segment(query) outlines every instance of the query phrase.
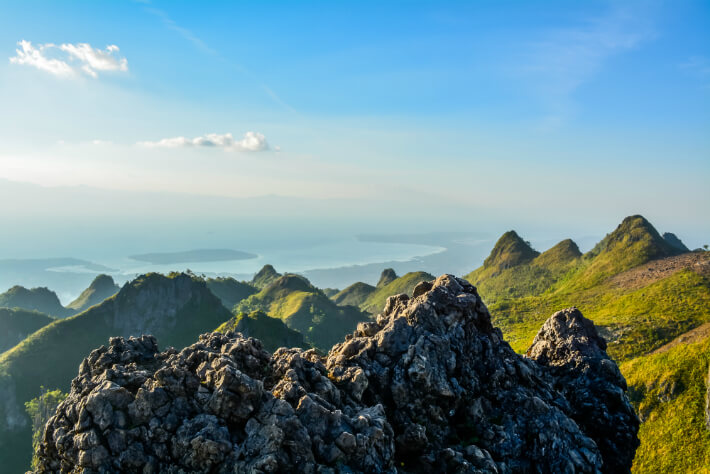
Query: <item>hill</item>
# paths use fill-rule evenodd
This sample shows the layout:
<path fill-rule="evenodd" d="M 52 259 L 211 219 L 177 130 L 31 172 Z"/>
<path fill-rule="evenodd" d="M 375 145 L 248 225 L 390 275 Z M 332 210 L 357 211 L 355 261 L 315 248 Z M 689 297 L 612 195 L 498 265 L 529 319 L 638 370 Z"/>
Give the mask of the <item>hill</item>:
<path fill-rule="evenodd" d="M 354 330 L 358 323 L 368 320 L 368 315 L 353 306 L 339 306 L 318 289 L 311 285 L 307 279 L 301 276 L 292 274 L 286 274 L 278 278 L 259 292 L 242 301 L 234 307 L 234 311 L 238 313 L 250 313 L 254 311 L 262 311 L 272 317 L 280 319 L 290 328 L 301 333 L 309 343 L 323 350 L 327 350 L 346 335 Z"/>
<path fill-rule="evenodd" d="M 270 317 L 261 311 L 256 311 L 249 314 L 242 313 L 236 316 L 219 326 L 216 331 L 225 334 L 229 331 L 239 332 L 246 337 L 251 337 L 259 339 L 263 344 L 265 349 L 272 352 L 281 347 L 285 347 L 289 348 L 293 347 L 308 348 L 301 333 L 290 329 L 279 319 Z"/>
<path fill-rule="evenodd" d="M 662 236 L 665 241 L 670 245 L 676 249 L 681 252 L 688 252 L 690 251 L 685 245 L 675 234 L 669 232 L 665 232 Z"/>
<path fill-rule="evenodd" d="M 362 282 L 356 282 L 341 291 L 335 295 L 331 297 L 334 302 L 339 305 L 346 305 L 359 306 L 364 303 L 367 299 L 377 288 Z"/>
<path fill-rule="evenodd" d="M 84 290 L 79 297 L 66 307 L 78 313 L 101 302 L 107 298 L 117 293 L 121 289 L 115 283 L 112 277 L 108 275 L 103 274 L 97 276 L 92 282 L 89 287 Z"/>
<path fill-rule="evenodd" d="M 398 278 L 396 272 L 391 268 L 387 268 L 382 272 L 378 282 L 376 286 L 379 288 L 385 286 L 393 281 Z"/>
<path fill-rule="evenodd" d="M 403 294 L 411 295 L 414 288 L 419 282 L 433 280 L 435 277 L 425 272 L 410 272 L 387 283 L 382 286 L 377 287 L 360 306 L 361 309 L 371 314 L 376 314 L 382 311 L 387 298 L 392 295 Z"/>
<path fill-rule="evenodd" d="M 0 354 L 13 347 L 24 339 L 29 335 L 41 328 L 54 321 L 54 319 L 42 313 L 16 308 L 0 308 Z"/>
<path fill-rule="evenodd" d="M 56 321 L 33 333 L 18 345 L 0 356 L 0 399 L 5 400 L 0 406 L 0 456 L 9 472 L 24 472 L 30 462 L 31 424 L 25 413 L 23 404 L 39 395 L 41 386 L 67 391 L 81 361 L 94 349 L 108 342 L 110 337 L 149 334 L 156 336 L 163 347 L 172 346 L 181 348 L 193 342 L 201 333 L 213 330 L 232 316 L 208 289 L 203 280 L 184 274 L 172 274 L 168 276 L 153 273 L 141 276 L 125 285 L 117 294 L 75 316 Z"/>
<path fill-rule="evenodd" d="M 464 277 L 478 287 L 487 302 L 491 303 L 501 299 L 516 298 L 543 293 L 579 264 L 582 255 L 577 245 L 570 239 L 564 240 L 541 254 L 529 259 L 535 252 L 521 239 L 515 233 L 515 238 L 507 237 L 505 233 L 482 266 Z M 505 264 L 501 268 L 499 255 L 504 254 L 498 247 L 501 241 L 507 241 L 508 249 L 514 245 L 517 249 L 514 253 L 518 255 L 526 255 L 526 258 L 505 258 Z M 510 266 L 511 260 L 515 261 L 515 265 Z"/>
<path fill-rule="evenodd" d="M 257 288 L 249 283 L 237 281 L 236 279 L 229 277 L 219 277 L 215 278 L 210 278 L 206 279 L 206 284 L 210 291 L 218 297 L 226 308 L 231 309 L 238 303 L 244 299 L 258 292 Z"/>
<path fill-rule="evenodd" d="M 640 432 L 641 444 L 634 469 L 641 471 L 666 472 L 670 471 L 687 472 L 699 468 L 704 458 L 696 454 L 708 448 L 707 441 L 694 423 L 704 402 L 697 387 L 671 404 L 657 403 L 664 395 L 659 383 L 677 373 L 679 387 L 693 387 L 688 378 L 707 370 L 707 361 L 703 367 L 703 355 L 694 356 L 690 347 L 667 350 L 668 356 L 656 352 L 673 340 L 710 322 L 710 252 L 683 253 L 668 243 L 647 220 L 638 215 L 627 218 L 589 252 L 581 256 L 570 246 L 556 249 L 557 258 L 546 258 L 547 251 L 529 262 L 474 281 L 494 316 L 494 320 L 514 349 L 520 353 L 530 345 L 537 329 L 550 313 L 574 305 L 596 324 L 608 343 L 608 353 L 621 363 L 621 371 L 634 386 L 632 399 L 637 409 L 649 408 Z M 701 367 L 690 369 L 692 359 L 700 358 Z M 681 453 L 687 453 L 688 459 L 680 460 Z M 683 468 L 672 468 L 676 460 Z M 532 276 L 534 271 L 539 271 L 537 280 Z M 694 462 L 694 468 L 685 468 Z M 688 357 L 687 365 L 682 359 Z"/>
<path fill-rule="evenodd" d="M 256 273 L 252 279 L 251 284 L 255 287 L 259 289 L 263 289 L 267 286 L 272 283 L 282 275 L 276 272 L 276 271 L 272 265 L 266 264 L 260 271 Z"/>
<path fill-rule="evenodd" d="M 72 310 L 64 307 L 55 293 L 47 288 L 43 287 L 28 289 L 22 286 L 16 285 L 0 295 L 0 307 L 15 308 L 38 311 L 45 314 L 59 318 L 63 318 L 76 313 Z"/>

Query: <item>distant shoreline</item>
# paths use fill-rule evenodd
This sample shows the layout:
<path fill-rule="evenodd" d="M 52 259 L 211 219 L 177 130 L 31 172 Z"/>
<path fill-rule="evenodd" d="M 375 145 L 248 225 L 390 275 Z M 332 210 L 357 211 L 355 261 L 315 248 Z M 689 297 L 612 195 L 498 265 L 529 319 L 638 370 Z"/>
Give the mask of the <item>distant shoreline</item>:
<path fill-rule="evenodd" d="M 198 249 L 179 252 L 161 252 L 132 255 L 128 257 L 133 260 L 155 264 L 175 264 L 186 263 L 209 262 L 215 262 L 241 260 L 246 260 L 258 258 L 258 255 L 246 252 L 228 249 Z"/>

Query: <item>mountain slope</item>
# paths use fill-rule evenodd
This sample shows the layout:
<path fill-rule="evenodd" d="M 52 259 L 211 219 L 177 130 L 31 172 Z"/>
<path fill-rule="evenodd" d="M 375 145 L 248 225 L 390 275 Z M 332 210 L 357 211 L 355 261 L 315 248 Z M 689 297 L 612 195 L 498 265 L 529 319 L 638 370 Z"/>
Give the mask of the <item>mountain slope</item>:
<path fill-rule="evenodd" d="M 115 283 L 112 277 L 108 275 L 102 274 L 96 277 L 92 282 L 89 287 L 84 290 L 79 297 L 68 305 L 67 308 L 71 309 L 78 313 L 105 300 L 107 298 L 117 293 L 121 289 Z"/>
<path fill-rule="evenodd" d="M 379 288 L 385 286 L 393 281 L 398 278 L 398 276 L 395 271 L 391 268 L 386 268 L 382 273 L 376 286 Z"/>
<path fill-rule="evenodd" d="M 543 293 L 578 265 L 582 255 L 577 245 L 572 240 L 568 239 L 562 241 L 546 251 L 530 259 L 532 249 L 519 237 L 514 241 L 518 249 L 517 254 L 524 254 L 528 257 L 514 259 L 515 265 L 502 268 L 498 264 L 502 250 L 498 249 L 500 242 L 505 240 L 505 233 L 495 246 L 485 264 L 464 277 L 477 287 L 488 303 L 504 299 L 516 298 Z M 507 257 L 506 261 L 510 263 L 511 259 Z"/>
<path fill-rule="evenodd" d="M 54 319 L 42 313 L 16 308 L 0 308 L 0 354 L 13 347 L 34 332 L 54 321 Z"/>
<path fill-rule="evenodd" d="M 78 315 L 54 322 L 37 331 L 0 357 L 0 411 L 0 458 L 10 467 L 9 472 L 22 472 L 30 463 L 30 424 L 24 412 L 23 403 L 39 395 L 40 386 L 67 391 L 79 364 L 93 349 L 107 343 L 110 337 L 149 334 L 156 336 L 163 347 L 172 346 L 180 348 L 192 343 L 203 332 L 210 331 L 229 319 L 231 315 L 208 289 L 203 281 L 186 274 L 149 274 L 139 277 L 123 287 L 116 295 Z"/>
<path fill-rule="evenodd" d="M 689 252 L 690 250 L 685 245 L 675 234 L 669 232 L 665 232 L 662 236 L 666 242 L 677 250 L 681 252 Z"/>
<path fill-rule="evenodd" d="M 708 370 L 710 363 L 710 336 L 706 336 L 696 343 L 675 345 L 669 349 L 637 358 L 620 366 L 628 382 L 630 396 L 639 413 L 642 423 L 639 433 L 642 443 L 637 452 L 634 467 L 635 472 L 703 472 L 710 464 L 710 430 L 706 427 L 705 412 Z"/>
<path fill-rule="evenodd" d="M 411 272 L 397 278 L 382 286 L 376 288 L 360 306 L 361 309 L 371 314 L 376 314 L 382 311 L 388 297 L 403 293 L 411 296 L 413 290 L 416 285 L 423 281 L 430 281 L 436 278 L 425 272 Z"/>
<path fill-rule="evenodd" d="M 363 282 L 356 282 L 338 293 L 331 298 L 337 305 L 347 305 L 358 306 L 364 303 L 370 295 L 374 292 L 376 288 Z"/>
<path fill-rule="evenodd" d="M 272 352 L 281 347 L 294 347 L 307 348 L 308 346 L 300 333 L 289 328 L 279 319 L 271 317 L 260 311 L 256 311 L 249 314 L 242 313 L 232 318 L 218 327 L 216 332 L 226 333 L 229 331 L 241 332 L 245 337 L 251 337 L 259 339 L 267 350 Z"/>
<path fill-rule="evenodd" d="M 575 305 L 598 326 L 600 332 L 608 342 L 608 353 L 621 363 L 621 369 L 632 387 L 633 401 L 644 421 L 640 430 L 641 445 L 636 458 L 634 470 L 640 472 L 696 472 L 708 462 L 709 439 L 707 430 L 703 432 L 704 380 L 709 357 L 707 331 L 700 330 L 710 324 L 710 252 L 683 253 L 668 243 L 647 220 L 638 215 L 627 218 L 588 253 L 580 257 L 577 252 L 557 252 L 568 257 L 552 261 L 568 261 L 560 266 L 544 263 L 545 270 L 556 266 L 558 279 L 537 292 L 530 273 L 544 259 L 544 253 L 526 265 L 519 265 L 476 283 L 507 340 L 516 351 L 522 352 L 532 341 L 536 330 L 549 313 Z M 505 286 L 527 289 L 516 294 L 506 294 Z M 690 343 L 704 336 L 705 342 Z M 669 343 L 677 338 L 685 343 Z"/>
<path fill-rule="evenodd" d="M 210 291 L 218 297 L 226 308 L 231 309 L 238 303 L 244 299 L 258 292 L 257 288 L 249 283 L 237 281 L 236 279 L 229 277 L 218 277 L 216 278 L 207 278 L 206 283 Z"/>
<path fill-rule="evenodd" d="M 290 328 L 300 332 L 311 344 L 323 350 L 327 350 L 335 343 L 354 330 L 358 323 L 368 320 L 368 315 L 352 306 L 339 306 L 318 289 L 312 286 L 308 280 L 301 276 L 292 274 L 287 274 L 278 278 L 258 293 L 251 296 L 235 306 L 234 311 L 238 313 L 250 313 L 254 311 L 262 311 L 272 317 L 280 319 Z"/>
<path fill-rule="evenodd" d="M 0 307 L 17 308 L 38 311 L 45 314 L 59 318 L 67 317 L 75 313 L 73 310 L 63 307 L 59 299 L 55 293 L 47 288 L 41 287 L 29 289 L 16 285 L 0 295 Z"/>

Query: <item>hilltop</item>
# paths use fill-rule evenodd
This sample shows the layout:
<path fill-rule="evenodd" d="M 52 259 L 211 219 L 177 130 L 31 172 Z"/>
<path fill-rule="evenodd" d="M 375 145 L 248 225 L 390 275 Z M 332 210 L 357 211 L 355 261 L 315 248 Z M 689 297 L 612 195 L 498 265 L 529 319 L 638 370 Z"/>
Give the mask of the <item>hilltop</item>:
<path fill-rule="evenodd" d="M 513 231 L 505 234 L 499 239 L 491 253 L 482 266 L 464 277 L 479 288 L 487 302 L 491 303 L 500 299 L 515 298 L 543 293 L 551 287 L 579 263 L 582 255 L 576 243 L 569 239 L 564 240 L 541 254 L 535 251 Z M 505 264 L 501 264 L 501 256 L 506 256 L 503 260 Z M 511 259 L 511 255 L 519 256 Z"/>
<path fill-rule="evenodd" d="M 565 241 L 529 261 L 495 272 L 487 272 L 485 265 L 467 276 L 478 288 L 494 316 L 494 320 L 514 349 L 521 352 L 530 345 L 537 329 L 549 313 L 570 306 L 576 306 L 595 323 L 608 343 L 608 353 L 621 363 L 621 370 L 630 382 L 633 404 L 640 410 L 644 421 L 640 429 L 641 446 L 635 463 L 639 470 L 666 472 L 670 470 L 692 471 L 703 465 L 704 456 L 697 453 L 710 451 L 710 436 L 701 428 L 703 399 L 699 374 L 707 372 L 707 353 L 692 344 L 701 334 L 692 331 L 710 322 L 710 252 L 683 253 L 641 216 L 629 216 L 590 251 L 582 256 L 571 241 Z M 684 342 L 663 350 L 675 337 Z M 663 439 L 664 451 L 657 451 L 659 439 Z"/>
<path fill-rule="evenodd" d="M 18 345 L 0 356 L 0 398 L 6 402 L 0 406 L 0 457 L 11 472 L 21 472 L 30 464 L 30 425 L 22 404 L 39 395 L 40 386 L 67 391 L 79 363 L 95 348 L 107 343 L 111 337 L 153 334 L 159 337 L 164 346 L 184 347 L 194 341 L 200 333 L 212 330 L 231 318 L 231 314 L 209 290 L 203 281 L 193 276 L 184 274 L 161 275 L 153 273 L 141 276 L 125 285 L 117 294 L 75 316 L 55 321 L 33 333 Z"/>
<path fill-rule="evenodd" d="M 261 311 L 255 311 L 249 314 L 242 313 L 236 316 L 219 326 L 216 331 L 225 334 L 231 331 L 240 333 L 245 337 L 251 337 L 259 339 L 267 350 L 273 352 L 282 347 L 292 348 L 290 347 L 309 348 L 300 332 L 289 329 L 280 319 L 270 317 Z"/>
<path fill-rule="evenodd" d="M 115 283 L 112 277 L 108 275 L 103 274 L 96 276 L 89 287 L 85 289 L 77 299 L 66 306 L 77 313 L 78 313 L 105 300 L 107 298 L 117 293 L 121 289 Z"/>
<path fill-rule="evenodd" d="M 342 290 L 330 298 L 335 302 L 335 303 L 342 306 L 344 305 L 359 306 L 364 303 L 367 299 L 376 289 L 374 286 L 361 282 L 357 282 Z"/>
<path fill-rule="evenodd" d="M 367 298 L 364 302 L 360 304 L 360 309 L 371 314 L 376 314 L 382 311 L 389 296 L 400 294 L 404 294 L 411 295 L 416 285 L 424 281 L 429 281 L 435 279 L 431 274 L 424 272 L 410 272 L 398 278 L 392 271 L 391 276 L 396 277 L 393 279 L 386 279 L 380 278 L 381 285 L 377 287 Z M 389 284 L 383 282 L 389 280 Z"/>
<path fill-rule="evenodd" d="M 256 273 L 252 279 L 251 284 L 258 289 L 263 289 L 267 286 L 272 283 L 282 275 L 277 272 L 271 264 L 266 264 L 260 271 Z"/>
<path fill-rule="evenodd" d="M 54 321 L 55 319 L 42 313 L 16 308 L 0 308 L 0 354 L 13 347 L 34 332 Z"/>
<path fill-rule="evenodd" d="M 0 294 L 0 307 L 15 308 L 19 308 L 36 311 L 59 318 L 63 318 L 76 313 L 73 310 L 65 308 L 61 303 L 57 295 L 52 291 L 45 287 L 39 287 L 30 289 L 17 285 L 9 289 L 4 293 Z"/>
<path fill-rule="evenodd" d="M 250 313 L 254 311 L 261 311 L 272 317 L 280 319 L 290 328 L 299 332 L 305 337 L 308 342 L 321 349 L 326 350 L 346 334 L 354 329 L 358 323 L 368 319 L 368 315 L 353 306 L 339 306 L 313 285 L 304 277 L 292 274 L 287 274 L 278 277 L 258 293 L 252 295 L 235 306 L 234 311 L 238 313 Z"/>
<path fill-rule="evenodd" d="M 238 303 L 244 299 L 258 292 L 258 288 L 253 285 L 246 282 L 239 281 L 230 277 L 219 277 L 215 278 L 210 278 L 206 279 L 206 284 L 210 291 L 218 297 L 226 308 L 231 309 Z"/>

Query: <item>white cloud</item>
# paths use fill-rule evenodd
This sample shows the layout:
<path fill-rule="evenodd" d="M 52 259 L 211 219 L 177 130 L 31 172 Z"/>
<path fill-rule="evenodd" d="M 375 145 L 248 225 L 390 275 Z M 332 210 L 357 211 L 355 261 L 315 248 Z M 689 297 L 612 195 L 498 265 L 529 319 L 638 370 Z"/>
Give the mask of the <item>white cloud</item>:
<path fill-rule="evenodd" d="M 234 140 L 232 133 L 220 134 L 214 133 L 196 137 L 195 138 L 179 137 L 165 138 L 158 141 L 152 141 L 138 142 L 139 145 L 151 148 L 175 148 L 198 147 L 210 147 L 223 148 L 230 151 L 237 151 L 252 152 L 269 150 L 269 146 L 265 136 L 261 133 L 249 131 L 245 133 L 244 137 L 240 140 Z"/>
<path fill-rule="evenodd" d="M 16 49 L 16 56 L 10 58 L 11 64 L 26 65 L 31 66 L 59 77 L 69 78 L 78 76 L 82 73 L 94 78 L 98 77 L 98 72 L 126 72 L 128 68 L 127 60 L 119 55 L 119 48 L 115 45 L 109 45 L 103 50 L 94 48 L 87 43 L 67 44 L 56 45 L 49 43 L 33 46 L 31 42 L 24 40 L 18 42 L 19 48 Z"/>

